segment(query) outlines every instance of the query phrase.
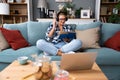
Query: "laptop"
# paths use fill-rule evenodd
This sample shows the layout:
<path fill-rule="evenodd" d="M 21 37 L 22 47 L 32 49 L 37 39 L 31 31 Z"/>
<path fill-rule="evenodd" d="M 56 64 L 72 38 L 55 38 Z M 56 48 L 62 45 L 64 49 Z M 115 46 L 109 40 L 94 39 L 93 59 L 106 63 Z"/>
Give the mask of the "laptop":
<path fill-rule="evenodd" d="M 82 53 L 69 54 L 65 54 L 61 56 L 60 67 L 61 69 L 68 70 L 79 70 L 92 69 L 92 67 L 96 59 L 97 55 L 97 53 L 91 52 L 82 52 L 84 53 L 80 52 Z"/>

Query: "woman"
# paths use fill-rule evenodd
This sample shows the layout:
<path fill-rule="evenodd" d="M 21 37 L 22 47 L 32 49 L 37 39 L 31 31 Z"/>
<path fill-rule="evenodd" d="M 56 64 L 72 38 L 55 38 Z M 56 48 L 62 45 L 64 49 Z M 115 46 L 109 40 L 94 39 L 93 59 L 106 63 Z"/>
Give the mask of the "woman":
<path fill-rule="evenodd" d="M 37 47 L 38 48 L 43 51 L 44 51 L 46 55 L 56 55 L 61 56 L 63 54 L 68 53 L 72 51 L 76 51 L 81 48 L 82 44 L 80 40 L 76 39 L 74 39 L 68 42 L 68 39 L 63 39 L 63 40 L 59 38 L 59 34 L 63 32 L 63 31 L 66 32 L 71 32 L 72 30 L 72 28 L 70 26 L 66 25 L 65 24 L 66 20 L 67 22 L 67 14 L 65 12 L 61 12 L 61 10 L 57 15 L 57 19 L 55 19 L 53 20 L 53 24 L 50 25 L 47 30 L 45 39 L 47 40 L 45 40 L 41 39 L 37 41 L 36 45 Z"/>

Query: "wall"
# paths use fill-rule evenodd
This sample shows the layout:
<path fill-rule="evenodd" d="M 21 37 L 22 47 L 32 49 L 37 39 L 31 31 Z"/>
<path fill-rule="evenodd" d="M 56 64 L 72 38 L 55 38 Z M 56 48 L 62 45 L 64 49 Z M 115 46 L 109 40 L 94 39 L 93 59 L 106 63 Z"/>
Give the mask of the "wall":
<path fill-rule="evenodd" d="M 77 9 L 81 7 L 83 7 L 85 9 L 89 9 L 87 8 L 91 7 L 92 11 L 95 12 L 95 0 L 73 0 L 73 2 L 71 3 L 75 4 L 75 9 Z M 65 4 L 63 3 L 56 3 L 55 0 L 46 0 L 48 4 L 49 9 L 52 10 L 56 10 L 57 12 L 58 8 L 58 5 L 61 4 Z M 40 17 L 39 10 L 37 7 L 37 0 L 33 0 L 33 10 L 34 20 L 37 20 L 35 19 Z"/>

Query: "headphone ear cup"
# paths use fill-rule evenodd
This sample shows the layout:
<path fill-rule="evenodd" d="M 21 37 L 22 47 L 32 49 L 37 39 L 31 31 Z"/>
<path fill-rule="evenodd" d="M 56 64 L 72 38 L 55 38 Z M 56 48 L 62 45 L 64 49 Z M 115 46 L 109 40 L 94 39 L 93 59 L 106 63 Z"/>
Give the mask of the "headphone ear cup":
<path fill-rule="evenodd" d="M 56 17 L 56 21 L 59 21 L 58 17 L 57 19 Z"/>
<path fill-rule="evenodd" d="M 67 16 L 66 18 L 66 22 L 68 20 Z"/>

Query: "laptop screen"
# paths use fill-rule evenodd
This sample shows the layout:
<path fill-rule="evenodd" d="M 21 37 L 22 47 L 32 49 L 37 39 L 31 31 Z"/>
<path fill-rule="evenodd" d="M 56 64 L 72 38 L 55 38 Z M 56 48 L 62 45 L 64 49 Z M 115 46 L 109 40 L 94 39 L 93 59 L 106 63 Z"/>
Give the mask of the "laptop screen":
<path fill-rule="evenodd" d="M 81 53 L 69 54 L 66 54 L 62 55 L 62 56 L 60 64 L 60 68 L 62 69 L 69 70 L 73 70 L 86 69 L 91 69 L 93 65 L 93 63 L 94 63 L 96 59 L 97 53 L 91 52 L 85 52 Z"/>

